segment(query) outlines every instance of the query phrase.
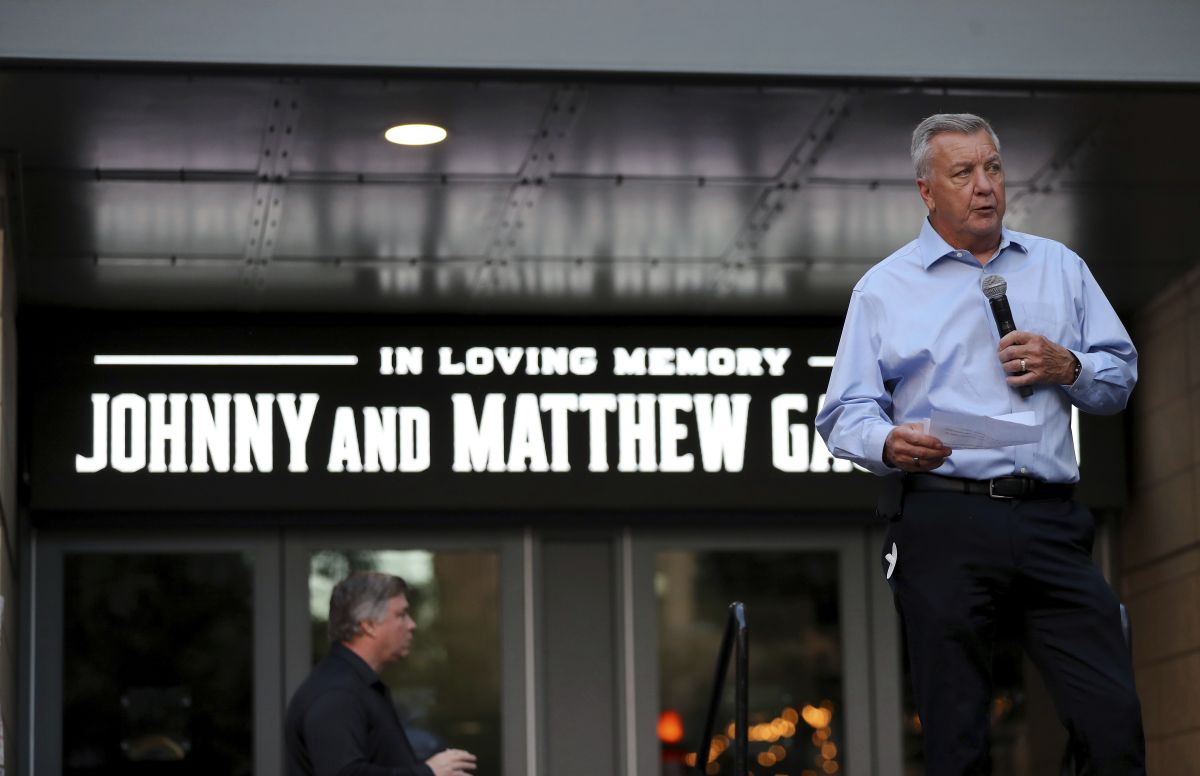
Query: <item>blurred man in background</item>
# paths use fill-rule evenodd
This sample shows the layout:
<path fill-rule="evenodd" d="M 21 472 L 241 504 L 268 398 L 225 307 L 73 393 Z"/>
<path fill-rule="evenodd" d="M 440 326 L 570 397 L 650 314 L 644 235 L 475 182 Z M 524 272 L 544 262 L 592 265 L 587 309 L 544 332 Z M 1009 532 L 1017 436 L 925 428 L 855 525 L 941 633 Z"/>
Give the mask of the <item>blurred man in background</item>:
<path fill-rule="evenodd" d="M 362 572 L 342 580 L 331 593 L 329 619 L 330 654 L 319 663 L 294 695 L 287 709 L 285 728 L 287 776 L 469 776 L 475 769 L 476 756 L 462 750 L 447 749 L 422 762 L 417 758 L 387 691 L 378 674 L 382 666 L 408 656 L 416 624 L 409 611 L 406 582 L 399 577 L 376 572 Z"/>

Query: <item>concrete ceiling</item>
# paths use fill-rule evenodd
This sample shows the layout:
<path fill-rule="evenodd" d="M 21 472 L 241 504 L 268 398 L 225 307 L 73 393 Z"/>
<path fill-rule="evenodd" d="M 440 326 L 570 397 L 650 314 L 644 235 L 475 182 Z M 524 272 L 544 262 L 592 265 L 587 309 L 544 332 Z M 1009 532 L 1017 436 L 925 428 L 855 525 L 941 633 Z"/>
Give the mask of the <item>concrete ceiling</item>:
<path fill-rule="evenodd" d="M 1118 91 L 815 84 L 523 79 L 502 80 L 366 75 L 9 68 L 0 71 L 0 144 L 18 171 L 19 289 L 23 302 L 85 308 L 151 310 L 296 310 L 400 312 L 839 314 L 852 284 L 866 268 L 915 236 L 923 213 L 907 157 L 909 132 L 922 117 L 938 111 L 972 111 L 988 117 L 1000 133 L 1008 174 L 1009 226 L 1062 240 L 1085 257 L 1119 309 L 1136 309 L 1190 266 L 1197 256 L 1183 227 L 1200 213 L 1200 162 L 1184 140 L 1200 119 L 1200 92 L 1122 88 Z M 402 148 L 383 141 L 384 128 L 411 120 L 439 123 L 451 133 L 443 145 Z"/>

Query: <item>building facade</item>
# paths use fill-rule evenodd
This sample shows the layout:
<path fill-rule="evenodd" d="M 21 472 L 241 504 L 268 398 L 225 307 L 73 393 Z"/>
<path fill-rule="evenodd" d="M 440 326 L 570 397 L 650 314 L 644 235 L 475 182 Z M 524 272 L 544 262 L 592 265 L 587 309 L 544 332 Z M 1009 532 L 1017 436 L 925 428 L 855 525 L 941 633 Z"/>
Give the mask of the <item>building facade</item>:
<path fill-rule="evenodd" d="M 690 770 L 729 602 L 745 601 L 751 622 L 751 752 L 755 774 L 919 774 L 922 757 L 890 595 L 881 574 L 872 477 L 830 457 L 813 428 L 850 285 L 873 263 L 915 236 L 923 212 L 906 155 L 910 128 L 930 112 L 970 110 L 993 120 L 1009 172 L 1009 225 L 1065 241 L 1083 255 L 1135 336 L 1144 367 L 1130 412 L 1076 423 L 1084 499 L 1100 519 L 1097 559 L 1129 607 L 1153 773 L 1183 773 L 1200 750 L 1196 704 L 1200 530 L 1193 479 L 1194 262 L 1184 226 L 1197 208 L 1190 158 L 1162 165 L 1163 132 L 1200 117 L 1200 62 L 1190 49 L 1195 10 L 1161 2 L 1131 38 L 1128 8 L 1087 15 L 1031 2 L 985 10 L 932 0 L 902 14 L 858 2 L 748 9 L 715 3 L 613 5 L 502 3 L 456 7 L 244 3 L 173 6 L 7 3 L 0 7 L 0 263 L 0 515 L 1 768 L 20 774 L 162 772 L 279 773 L 285 701 L 323 651 L 328 590 L 351 569 L 399 572 L 413 585 L 418 649 L 386 677 L 418 748 L 467 747 L 487 773 L 670 776 Z M 1054 772 L 1064 739 L 1041 684 L 1016 648 L 997 656 L 993 735 L 996 773 Z M 450 135 L 440 146 L 396 149 L 382 131 L 406 120 L 442 124 Z M 730 706 L 724 705 L 709 772 L 729 772 Z"/>

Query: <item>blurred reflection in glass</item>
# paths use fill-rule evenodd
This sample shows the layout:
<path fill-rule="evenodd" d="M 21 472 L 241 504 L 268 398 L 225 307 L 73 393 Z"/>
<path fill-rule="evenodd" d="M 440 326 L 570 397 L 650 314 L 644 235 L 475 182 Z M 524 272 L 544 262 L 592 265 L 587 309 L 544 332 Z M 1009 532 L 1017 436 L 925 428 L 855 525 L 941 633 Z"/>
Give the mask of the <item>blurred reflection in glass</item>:
<path fill-rule="evenodd" d="M 755 775 L 828 776 L 845 768 L 847 757 L 843 750 L 844 710 L 837 557 L 835 552 L 801 552 L 670 551 L 657 554 L 655 584 L 659 607 L 659 661 L 661 712 L 658 722 L 663 776 L 680 776 L 694 772 L 695 753 L 713 683 L 716 659 L 730 602 L 745 602 L 750 633 L 750 743 L 749 772 Z M 708 765 L 708 773 L 731 773 L 733 728 L 732 665 Z"/>
<path fill-rule="evenodd" d="M 67 556 L 64 561 L 63 770 L 65 774 L 182 774 L 239 776 L 252 773 L 253 712 L 252 707 L 252 567 L 249 558 L 232 554 L 158 555 L 92 554 Z"/>
<path fill-rule="evenodd" d="M 467 749 L 478 757 L 478 774 L 495 776 L 501 773 L 499 593 L 499 561 L 495 552 L 431 552 L 412 550 L 323 550 L 311 555 L 309 583 L 314 666 L 328 651 L 327 623 L 329 596 L 334 585 L 353 571 L 374 570 L 401 576 L 408 584 L 410 605 L 417 627 L 411 655 L 386 667 L 380 675 L 389 690 L 413 747 L 422 760 L 447 747 Z"/>

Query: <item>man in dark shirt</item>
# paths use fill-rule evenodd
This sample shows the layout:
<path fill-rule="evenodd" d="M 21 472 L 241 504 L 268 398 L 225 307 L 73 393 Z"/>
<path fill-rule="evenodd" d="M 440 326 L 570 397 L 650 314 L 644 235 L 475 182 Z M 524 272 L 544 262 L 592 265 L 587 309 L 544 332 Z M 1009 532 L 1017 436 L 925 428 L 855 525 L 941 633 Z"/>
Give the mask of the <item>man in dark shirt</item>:
<path fill-rule="evenodd" d="M 406 583 L 398 577 L 375 572 L 357 573 L 340 582 L 332 591 L 329 616 L 330 654 L 317 665 L 292 698 L 287 711 L 285 729 L 287 776 L 469 776 L 475 769 L 475 756 L 463 750 L 446 749 L 422 763 L 417 757 L 401 725 L 399 717 L 378 674 L 381 667 L 408 655 L 416 624 L 409 613 Z"/>

